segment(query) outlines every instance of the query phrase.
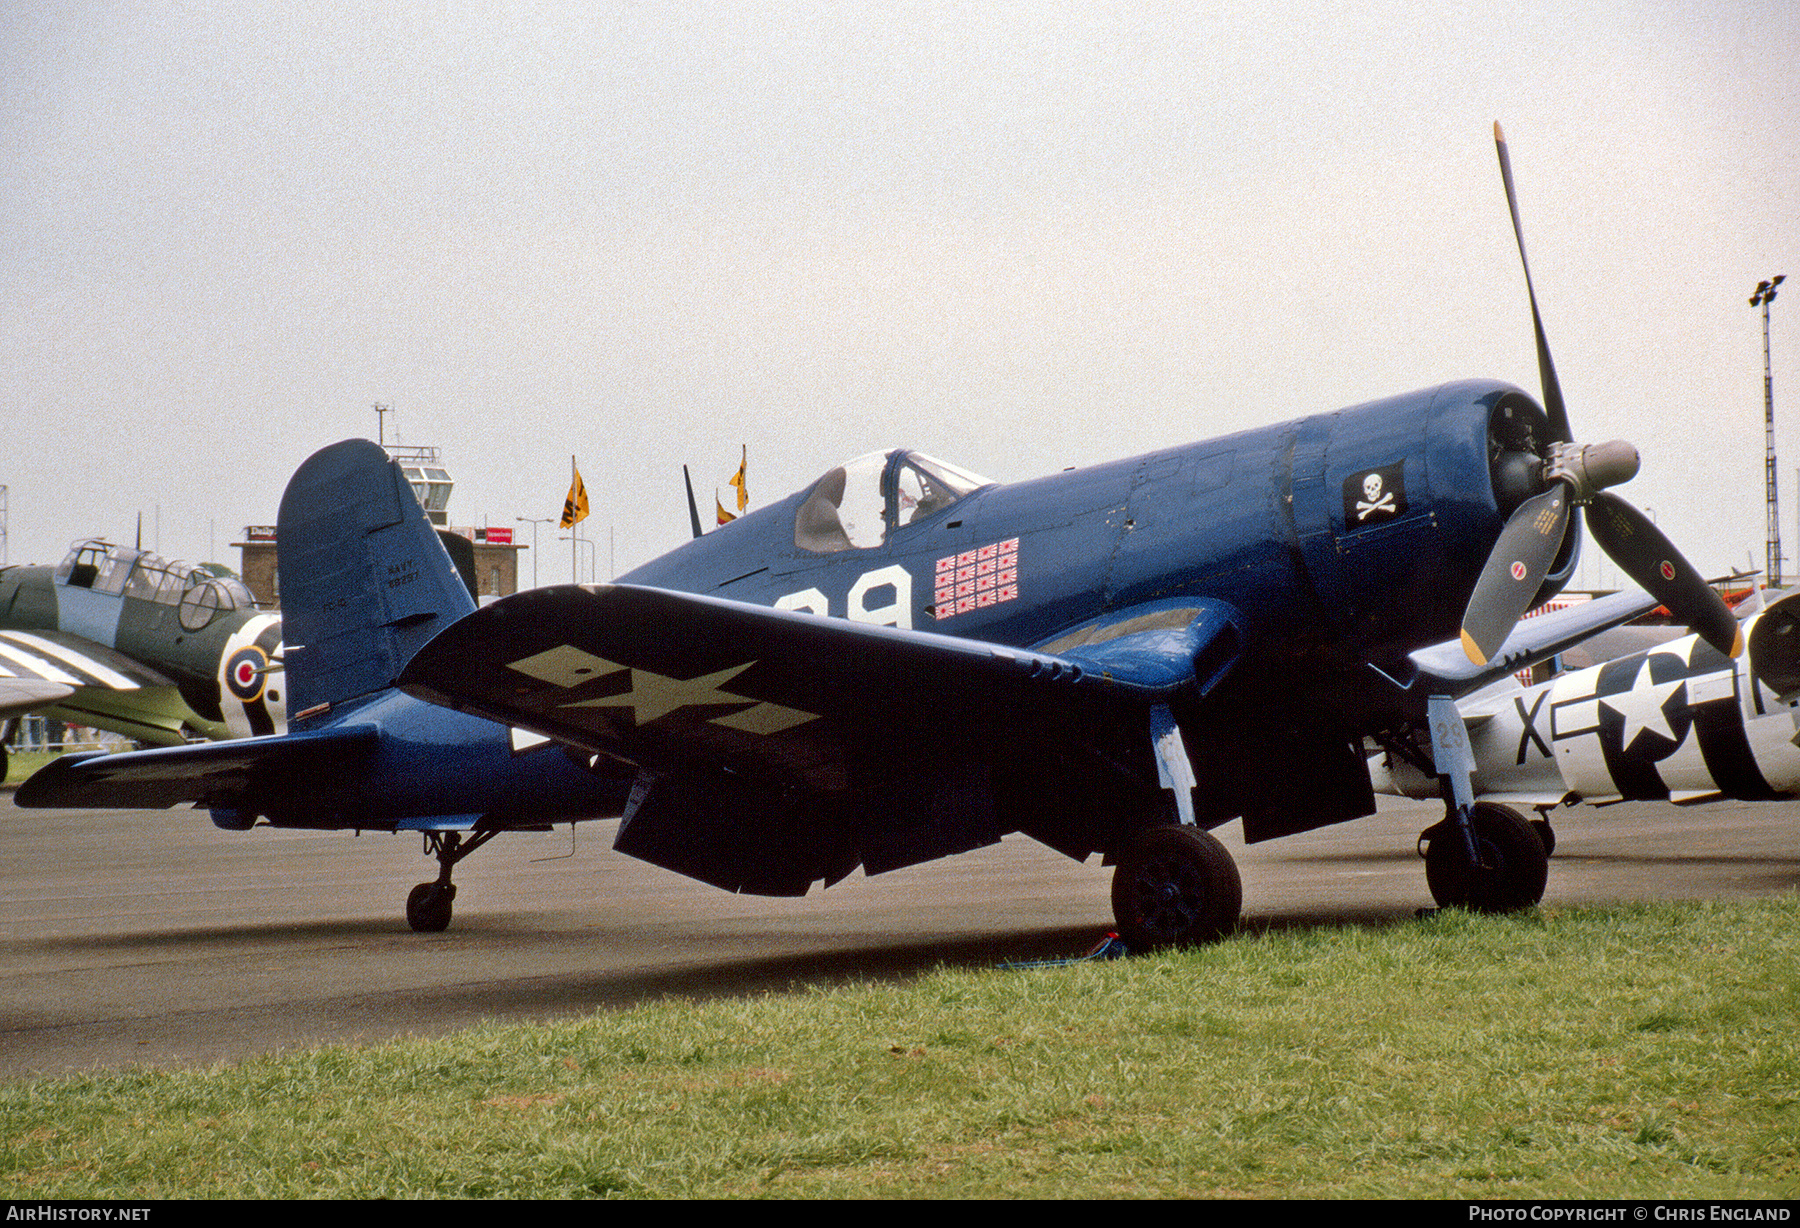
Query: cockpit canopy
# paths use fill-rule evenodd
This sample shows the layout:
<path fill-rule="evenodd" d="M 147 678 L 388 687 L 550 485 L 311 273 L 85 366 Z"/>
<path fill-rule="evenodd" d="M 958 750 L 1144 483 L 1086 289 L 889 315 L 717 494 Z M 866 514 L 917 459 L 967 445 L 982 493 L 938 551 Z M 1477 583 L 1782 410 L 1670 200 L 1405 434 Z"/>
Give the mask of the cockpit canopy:
<path fill-rule="evenodd" d="M 915 451 L 896 449 L 866 454 L 828 471 L 814 486 L 796 515 L 795 546 L 818 554 L 880 546 L 889 532 L 934 516 L 967 495 L 991 483 L 989 479 Z"/>
<path fill-rule="evenodd" d="M 180 622 L 190 632 L 204 628 L 222 610 L 254 608 L 254 598 L 246 586 L 236 578 L 214 575 L 187 561 L 167 561 L 156 554 L 92 539 L 76 543 L 54 573 L 58 584 L 180 607 Z"/>

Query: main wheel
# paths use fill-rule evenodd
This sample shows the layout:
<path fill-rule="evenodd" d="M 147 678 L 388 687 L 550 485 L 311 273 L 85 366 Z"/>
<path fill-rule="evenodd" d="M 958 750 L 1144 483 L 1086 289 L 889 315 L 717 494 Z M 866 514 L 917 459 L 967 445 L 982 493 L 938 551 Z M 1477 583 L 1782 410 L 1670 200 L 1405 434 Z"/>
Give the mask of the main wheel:
<path fill-rule="evenodd" d="M 454 885 L 429 882 L 416 885 L 409 894 L 406 906 L 407 919 L 410 927 L 417 932 L 440 932 L 446 929 L 451 921 L 453 905 L 456 890 Z"/>
<path fill-rule="evenodd" d="M 1471 821 L 1483 866 L 1470 866 L 1462 840 L 1449 819 L 1431 830 L 1425 858 L 1427 882 L 1434 898 L 1441 907 L 1460 907 L 1479 912 L 1498 913 L 1527 909 L 1541 900 L 1547 880 L 1548 858 L 1544 843 L 1521 814 L 1505 806 L 1480 802 L 1471 809 Z"/>
<path fill-rule="evenodd" d="M 1140 834 L 1119 857 L 1110 892 L 1120 936 L 1133 948 L 1146 949 L 1207 942 L 1222 936 L 1236 924 L 1241 908 L 1241 882 L 1236 865 L 1218 840 L 1205 831 L 1187 825 L 1156 826 Z"/>

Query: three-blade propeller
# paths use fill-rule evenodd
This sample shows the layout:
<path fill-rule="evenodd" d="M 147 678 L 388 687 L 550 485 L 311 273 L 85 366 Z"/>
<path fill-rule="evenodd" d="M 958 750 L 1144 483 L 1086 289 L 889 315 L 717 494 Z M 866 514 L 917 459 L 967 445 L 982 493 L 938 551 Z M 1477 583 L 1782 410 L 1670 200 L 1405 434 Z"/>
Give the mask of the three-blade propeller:
<path fill-rule="evenodd" d="M 1473 590 L 1463 619 L 1462 644 L 1473 663 L 1486 664 L 1530 606 L 1561 551 L 1574 505 L 1583 507 L 1586 524 L 1595 541 L 1628 575 L 1715 648 L 1735 658 L 1742 647 L 1741 628 L 1721 599 L 1645 514 L 1603 488 L 1629 480 L 1639 469 L 1636 448 L 1624 442 L 1576 446 L 1532 286 L 1505 137 L 1496 121 L 1495 140 L 1507 200 L 1527 284 L 1536 339 L 1543 403 L 1553 441 L 1543 459 L 1546 489 L 1519 504 L 1504 527 Z"/>

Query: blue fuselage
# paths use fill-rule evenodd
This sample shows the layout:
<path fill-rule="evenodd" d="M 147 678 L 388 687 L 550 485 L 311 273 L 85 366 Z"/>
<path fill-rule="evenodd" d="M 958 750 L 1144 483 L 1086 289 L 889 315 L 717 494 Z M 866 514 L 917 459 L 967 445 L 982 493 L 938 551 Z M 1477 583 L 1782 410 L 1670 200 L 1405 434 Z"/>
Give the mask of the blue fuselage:
<path fill-rule="evenodd" d="M 1039 648 L 1066 629 L 1100 615 L 1162 599 L 1211 598 L 1234 606 L 1245 630 L 1245 656 L 1236 673 L 1277 686 L 1285 675 L 1305 674 L 1308 693 L 1335 705 L 1371 675 L 1364 661 L 1399 671 L 1407 650 L 1454 636 L 1466 597 L 1504 522 L 1490 475 L 1490 438 L 1497 406 L 1540 413 L 1517 388 L 1493 382 L 1464 382 L 1052 476 L 980 489 L 930 516 L 890 528 L 878 545 L 824 552 L 798 545 L 795 525 L 810 489 L 742 518 L 619 578 L 624 581 Z M 961 596 L 963 561 L 993 549 L 1009 583 Z"/>

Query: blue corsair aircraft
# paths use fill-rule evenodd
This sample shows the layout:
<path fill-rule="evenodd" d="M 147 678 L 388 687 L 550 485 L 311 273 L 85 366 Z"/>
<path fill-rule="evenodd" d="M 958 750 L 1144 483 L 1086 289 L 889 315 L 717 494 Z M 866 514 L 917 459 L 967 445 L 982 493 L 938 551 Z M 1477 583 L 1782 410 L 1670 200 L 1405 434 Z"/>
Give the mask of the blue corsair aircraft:
<path fill-rule="evenodd" d="M 438 880 L 415 886 L 406 904 L 409 924 L 421 931 L 443 930 L 451 920 L 454 864 L 503 831 L 544 830 L 553 822 L 619 815 L 633 775 L 495 723 L 429 706 L 392 688 L 392 680 L 414 651 L 440 629 L 476 609 L 469 590 L 399 467 L 374 443 L 354 439 L 323 449 L 300 466 L 283 496 L 278 523 L 289 727 L 286 735 L 105 755 L 66 755 L 21 784 L 14 801 L 22 807 L 165 807 L 196 802 L 225 830 L 246 830 L 260 818 L 277 827 L 419 832 L 440 865 Z"/>
<path fill-rule="evenodd" d="M 1021 831 L 1077 859 L 1104 854 L 1121 934 L 1138 948 L 1207 940 L 1232 926 L 1242 905 L 1237 867 L 1209 830 L 1237 816 L 1254 842 L 1374 813 L 1365 738 L 1442 779 L 1447 818 L 1428 831 L 1427 877 L 1438 900 L 1492 910 L 1529 906 L 1546 884 L 1546 851 L 1522 817 L 1472 802 L 1473 757 L 1455 699 L 1662 602 L 1722 651 L 1737 655 L 1737 622 L 1648 518 L 1604 490 L 1636 472 L 1630 444 L 1575 445 L 1532 294 L 1544 405 L 1502 382 L 1465 382 L 1004 487 L 914 451 L 877 452 L 829 470 L 808 488 L 693 541 L 608 585 L 529 590 L 457 619 L 467 602 L 423 599 L 424 547 L 378 548 L 405 499 L 327 492 L 342 444 L 309 461 L 287 496 L 327 518 L 343 503 L 369 528 L 281 527 L 283 549 L 301 541 L 320 582 L 288 607 L 291 734 L 203 799 L 237 824 L 254 815 L 324 826 L 430 826 L 418 817 L 448 810 L 479 832 L 617 800 L 619 850 L 729 890 L 787 895 L 972 849 Z M 166 788 L 173 752 L 146 752 L 46 770 L 19 792 L 21 805 L 173 804 L 194 790 Z M 440 724 L 385 688 L 394 679 L 409 695 L 553 739 L 614 776 L 555 775 L 561 794 L 507 755 L 497 726 Z M 1580 545 L 1572 504 L 1605 550 L 1648 590 L 1518 622 L 1571 577 Z M 445 867 L 412 921 L 448 919 L 449 866 Z M 1519 231 L 1506 148 L 1495 126 L 1504 183 Z M 446 742 L 487 737 L 482 760 Z M 536 762 L 576 768 L 570 756 L 539 750 Z"/>
<path fill-rule="evenodd" d="M 1374 813 L 1365 738 L 1444 782 L 1447 819 L 1427 832 L 1427 877 L 1439 902 L 1502 910 L 1535 903 L 1545 886 L 1546 850 L 1520 815 L 1472 805 L 1473 757 L 1455 698 L 1664 602 L 1721 652 L 1738 654 L 1738 626 L 1720 600 L 1644 515 L 1605 490 L 1637 472 L 1630 444 L 1575 445 L 1532 292 L 1544 405 L 1505 383 L 1469 381 L 1005 487 L 911 450 L 874 453 L 829 470 L 809 487 L 605 585 L 534 590 L 499 601 L 439 633 L 399 674 L 403 691 L 633 764 L 636 774 L 615 847 L 728 890 L 782 895 L 960 852 L 1021 831 L 1079 860 L 1098 852 L 1116 866 L 1111 895 L 1122 934 L 1138 947 L 1208 939 L 1234 924 L 1242 901 L 1237 869 L 1209 829 L 1239 816 L 1247 841 L 1268 839 Z M 1597 542 L 1648 591 L 1518 622 L 1568 581 L 1578 553 L 1577 504 Z M 1524 252 L 1506 147 L 1496 124 L 1496 144 L 1522 261 Z"/>

